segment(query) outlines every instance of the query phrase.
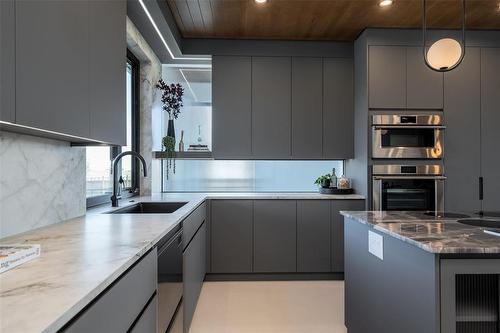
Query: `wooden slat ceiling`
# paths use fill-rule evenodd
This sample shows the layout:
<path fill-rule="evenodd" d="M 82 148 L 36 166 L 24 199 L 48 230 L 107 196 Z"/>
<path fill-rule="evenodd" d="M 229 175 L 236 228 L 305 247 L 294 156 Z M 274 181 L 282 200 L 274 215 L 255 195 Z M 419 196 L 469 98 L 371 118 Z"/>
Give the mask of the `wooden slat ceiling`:
<path fill-rule="evenodd" d="M 306 40 L 327 40 L 352 41 L 366 28 L 374 27 L 383 28 L 421 28 L 422 0 L 395 0 L 392 6 L 381 8 L 378 4 L 379 0 L 269 0 L 264 4 L 258 4 L 251 0 L 164 0 L 169 4 L 183 38 L 222 38 L 255 39 Z M 467 29 L 489 29 L 500 30 L 500 19 L 499 0 L 467 0 Z M 458 28 L 461 23 L 461 2 L 457 0 L 428 0 L 428 26 L 434 28 Z"/>

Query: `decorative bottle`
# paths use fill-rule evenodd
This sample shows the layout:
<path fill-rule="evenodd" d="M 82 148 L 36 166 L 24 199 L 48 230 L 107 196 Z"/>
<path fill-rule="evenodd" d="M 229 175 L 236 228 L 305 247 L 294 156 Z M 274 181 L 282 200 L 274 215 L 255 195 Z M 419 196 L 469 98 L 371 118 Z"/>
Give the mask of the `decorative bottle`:
<path fill-rule="evenodd" d="M 183 152 L 184 150 L 184 143 L 183 138 L 184 134 L 184 130 L 181 130 L 181 138 L 179 142 L 179 152 Z"/>
<path fill-rule="evenodd" d="M 335 168 L 333 168 L 330 180 L 330 188 L 336 188 L 337 186 L 337 179 L 336 172 Z"/>

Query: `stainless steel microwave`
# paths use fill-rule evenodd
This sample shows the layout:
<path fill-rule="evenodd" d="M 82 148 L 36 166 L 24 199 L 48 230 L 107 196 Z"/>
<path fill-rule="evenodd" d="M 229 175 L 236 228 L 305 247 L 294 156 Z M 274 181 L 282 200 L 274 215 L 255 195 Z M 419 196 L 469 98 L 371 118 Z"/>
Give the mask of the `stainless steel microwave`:
<path fill-rule="evenodd" d="M 442 122 L 442 116 L 438 114 L 429 114 L 427 115 L 374 115 L 372 119 L 372 158 L 377 159 L 439 159 L 443 157 L 444 149 L 444 131 L 445 127 Z"/>

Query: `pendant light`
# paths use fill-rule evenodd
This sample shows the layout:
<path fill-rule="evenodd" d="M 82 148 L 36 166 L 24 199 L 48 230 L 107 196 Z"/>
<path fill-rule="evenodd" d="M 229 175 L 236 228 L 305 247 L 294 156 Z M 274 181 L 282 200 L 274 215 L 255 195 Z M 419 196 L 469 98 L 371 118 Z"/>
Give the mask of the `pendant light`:
<path fill-rule="evenodd" d="M 465 55 L 465 23 L 466 19 L 465 10 L 465 0 L 461 0 L 462 4 L 462 39 L 461 43 L 455 39 L 451 38 L 442 38 L 433 43 L 427 51 L 426 46 L 426 32 L 427 28 L 426 23 L 426 0 L 423 0 L 423 52 L 425 63 L 428 67 L 435 71 L 442 72 L 450 71 L 457 67 L 462 61 Z"/>

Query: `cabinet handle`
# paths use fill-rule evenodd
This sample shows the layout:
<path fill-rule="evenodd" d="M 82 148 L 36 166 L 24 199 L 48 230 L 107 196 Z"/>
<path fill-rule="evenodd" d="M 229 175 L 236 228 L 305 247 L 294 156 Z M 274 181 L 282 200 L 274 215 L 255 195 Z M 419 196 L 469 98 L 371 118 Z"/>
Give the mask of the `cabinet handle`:
<path fill-rule="evenodd" d="M 483 177 L 479 177 L 479 200 L 483 200 L 484 194 L 484 184 Z"/>

